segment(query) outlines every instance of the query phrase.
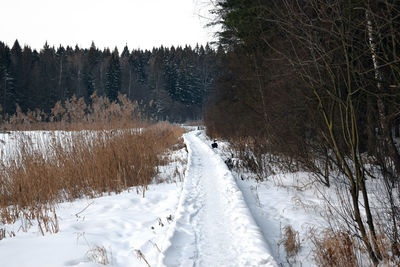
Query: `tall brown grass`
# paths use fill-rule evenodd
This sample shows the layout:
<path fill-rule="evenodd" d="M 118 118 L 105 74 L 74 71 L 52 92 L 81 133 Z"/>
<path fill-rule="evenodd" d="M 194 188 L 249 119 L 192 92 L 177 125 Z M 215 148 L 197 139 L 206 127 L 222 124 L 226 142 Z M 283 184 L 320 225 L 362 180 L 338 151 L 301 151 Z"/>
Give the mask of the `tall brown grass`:
<path fill-rule="evenodd" d="M 63 102 L 57 101 L 49 113 L 39 109 L 29 110 L 24 113 L 18 105 L 17 105 L 15 114 L 7 114 L 3 117 L 0 116 L 0 131 L 23 130 L 80 130 L 84 129 L 91 130 L 97 130 L 123 128 L 142 127 L 149 124 L 147 120 L 147 115 L 145 111 L 150 104 L 135 101 L 133 102 L 128 99 L 126 95 L 119 94 L 118 99 L 112 102 L 106 96 L 98 96 L 95 91 L 90 98 L 90 104 L 87 104 L 83 98 L 72 97 Z"/>
<path fill-rule="evenodd" d="M 360 262 L 362 259 L 359 252 L 363 250 L 359 246 L 359 244 L 352 235 L 344 231 L 340 231 L 326 230 L 319 235 L 321 236 L 314 236 L 312 240 L 315 246 L 313 253 L 314 253 L 314 259 L 318 266 L 360 266 Z"/>
<path fill-rule="evenodd" d="M 119 102 L 110 103 L 106 98 L 98 98 L 94 95 L 92 99 L 91 111 L 83 111 L 85 103 L 74 98 L 63 105 L 59 102 L 53 110 L 51 122 L 47 122 L 45 129 L 54 128 L 72 130 L 77 130 L 60 137 L 60 133 L 48 132 L 45 147 L 38 148 L 32 136 L 25 134 L 16 135 L 17 152 L 13 156 L 0 163 L 0 223 L 14 223 L 20 219 L 22 230 L 27 230 L 31 225 L 36 224 L 41 233 L 58 231 L 58 221 L 54 206 L 61 201 L 69 201 L 86 196 L 95 197 L 105 193 L 120 192 L 136 185 L 136 190 L 145 196 L 146 189 L 151 182 L 155 182 L 158 166 L 167 164 L 168 157 L 162 156 L 168 149 L 179 149 L 183 141 L 181 137 L 184 132 L 182 128 L 164 122 L 151 125 L 147 122 L 143 122 L 136 106 L 123 96 L 119 96 Z M 32 126 L 39 127 L 43 123 L 38 121 L 34 123 L 26 119 L 29 115 L 16 112 L 17 123 L 12 124 L 8 122 L 7 126 L 13 129 L 31 129 Z M 84 129 L 99 129 L 90 131 L 81 131 Z"/>
<path fill-rule="evenodd" d="M 295 259 L 299 252 L 301 248 L 301 245 L 299 237 L 299 233 L 295 230 L 293 228 L 291 225 L 286 225 L 283 229 L 283 236 L 278 245 L 283 245 L 286 253 L 286 257 L 289 264 L 291 261 L 295 262 Z"/>
<path fill-rule="evenodd" d="M 180 138 L 184 132 L 182 128 L 165 123 L 159 123 L 141 130 L 131 130 L 97 131 L 89 139 L 86 132 L 78 132 L 71 136 L 68 144 L 60 144 L 56 138 L 51 139 L 45 153 L 32 148 L 30 139 L 25 135 L 20 142 L 20 152 L 16 158 L 3 164 L 0 174 L 0 184 L 1 192 L 0 199 L 1 223 L 13 223 L 21 217 L 28 220 L 35 220 L 42 225 L 43 232 L 56 232 L 58 228 L 54 210 L 54 204 L 66 200 L 70 201 L 84 196 L 95 197 L 103 193 L 120 192 L 133 186 L 144 195 L 147 187 L 153 180 L 157 173 L 157 166 L 166 164 L 166 158 L 160 156 L 175 144 L 181 142 Z"/>
<path fill-rule="evenodd" d="M 314 244 L 313 255 L 315 262 L 318 266 L 336 267 L 337 266 L 374 266 L 373 262 L 368 257 L 367 252 L 360 239 L 360 238 L 343 229 L 335 229 L 329 228 L 319 233 L 315 233 L 310 236 L 313 243 Z M 377 238 L 377 242 L 382 252 L 382 259 L 379 266 L 400 266 L 400 259 L 391 253 L 390 248 L 391 243 L 387 236 L 380 234 Z"/>

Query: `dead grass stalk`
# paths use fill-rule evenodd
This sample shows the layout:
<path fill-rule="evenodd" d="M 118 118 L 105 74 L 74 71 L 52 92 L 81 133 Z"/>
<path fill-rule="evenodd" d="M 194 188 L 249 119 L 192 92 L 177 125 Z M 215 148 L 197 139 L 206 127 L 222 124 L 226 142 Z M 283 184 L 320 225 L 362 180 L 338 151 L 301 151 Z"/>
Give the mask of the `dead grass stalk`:
<path fill-rule="evenodd" d="M 65 140 L 61 138 L 49 138 L 49 143 L 44 152 L 32 147 L 32 141 L 27 135 L 21 136 L 19 151 L 16 157 L 3 165 L 0 171 L 0 223 L 13 223 L 22 218 L 27 229 L 36 221 L 41 233 L 50 232 L 54 233 L 58 231 L 58 224 L 55 209 L 56 204 L 63 201 L 70 201 L 84 196 L 95 197 L 105 193 L 120 192 L 134 186 L 144 195 L 148 185 L 152 182 L 157 173 L 157 166 L 168 163 L 159 156 L 175 145 L 184 132 L 182 128 L 165 123 L 160 123 L 141 129 L 130 129 L 74 132 Z"/>

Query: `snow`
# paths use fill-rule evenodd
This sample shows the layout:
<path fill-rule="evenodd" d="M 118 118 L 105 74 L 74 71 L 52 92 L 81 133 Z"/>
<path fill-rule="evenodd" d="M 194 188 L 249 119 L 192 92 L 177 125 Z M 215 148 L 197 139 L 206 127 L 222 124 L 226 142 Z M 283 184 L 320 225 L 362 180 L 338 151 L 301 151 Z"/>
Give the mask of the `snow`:
<path fill-rule="evenodd" d="M 242 193 L 238 187 L 232 175 L 222 160 L 203 142 L 198 137 L 202 132 L 193 131 L 185 135 L 185 139 L 189 152 L 188 168 L 186 172 L 184 186 L 176 215 L 176 221 L 172 224 L 160 257 L 159 266 L 277 266 L 260 230 L 256 224 L 247 206 Z"/>
<path fill-rule="evenodd" d="M 186 166 L 187 151 L 183 148 L 168 155 L 170 162 L 167 166 L 159 166 L 159 179 L 170 183 L 153 184 L 149 186 L 144 199 L 140 191 L 139 195 L 134 187 L 119 194 L 112 194 L 92 199 L 79 199 L 72 202 L 59 203 L 56 208 L 56 212 L 59 223 L 59 233 L 42 236 L 35 222 L 29 227 L 26 220 L 21 220 L 12 225 L 0 225 L 0 229 L 6 229 L 6 238 L 0 241 L 0 250 L 1 266 L 11 267 L 104 266 L 100 263 L 106 258 L 111 266 L 147 266 L 145 259 L 152 267 L 157 263 L 160 245 L 176 210 L 183 184 L 180 180 Z M 13 132 L 0 134 L 0 148 L 2 152 L 1 159 L 5 162 L 18 154 L 18 145 L 21 140 L 31 140 L 34 149 L 44 152 L 51 141 L 55 139 L 60 143 L 66 144 L 73 135 L 82 133 L 56 131 L 52 132 L 42 131 L 34 132 Z M 90 141 L 90 136 L 98 133 L 91 133 L 86 136 Z M 138 253 L 144 256 L 138 258 Z"/>
<path fill-rule="evenodd" d="M 256 223 L 260 229 L 264 238 L 271 249 L 271 254 L 279 266 L 316 266 L 312 254 L 312 249 L 313 245 L 310 239 L 310 234 L 318 235 L 319 231 L 327 227 L 327 221 L 323 218 L 325 202 L 321 192 L 326 196 L 328 192 L 323 192 L 324 188 L 314 183 L 310 183 L 312 180 L 310 174 L 305 172 L 289 173 L 283 173 L 276 170 L 277 174 L 266 177 L 267 179 L 261 182 L 257 182 L 254 178 L 254 174 L 241 169 L 234 168 L 231 172 L 237 184 L 240 189 L 247 204 Z M 299 253 L 296 257 L 288 259 L 282 243 L 283 233 L 284 227 L 290 225 L 298 233 L 301 246 Z M 234 158 L 228 143 L 218 140 L 218 149 L 213 150 L 225 161 L 229 158 L 234 161 L 239 160 Z M 204 143 L 211 147 L 212 140 L 207 137 L 203 130 L 199 136 Z"/>
<path fill-rule="evenodd" d="M 71 266 L 102 266 L 89 260 L 90 251 L 98 246 L 106 248 L 108 260 L 112 266 L 145 266 L 145 262 L 137 257 L 135 250 L 140 250 L 151 265 L 157 261 L 160 239 L 167 229 L 169 223 L 167 217 L 174 213 L 179 198 L 180 188 L 175 184 L 160 184 L 150 186 L 145 198 L 133 191 L 92 199 L 77 200 L 72 203 L 61 203 L 57 209 L 57 215 L 59 219 L 60 231 L 56 234 L 47 234 L 43 238 L 35 227 L 31 227 L 27 233 L 17 232 L 18 225 L 15 226 L 16 237 L 3 239 L 0 243 L 0 257 L 2 261 L 2 266 L 13 267 L 35 267 L 40 266 L 44 267 Z M 160 226 L 159 219 L 165 226 Z M 8 226 L 9 231 L 13 228 Z"/>
<path fill-rule="evenodd" d="M 93 199 L 79 199 L 73 202 L 61 203 L 56 208 L 60 229 L 59 233 L 42 236 L 35 225 L 23 232 L 20 222 L 13 225 L 0 225 L 7 230 L 7 238 L 0 241 L 0 256 L 3 266 L 9 267 L 66 266 L 104 266 L 99 263 L 107 257 L 110 266 L 201 266 L 315 266 L 312 257 L 312 242 L 308 239 L 309 233 L 324 228 L 326 223 L 322 218 L 323 202 L 319 193 L 299 182 L 308 180 L 308 173 L 280 174 L 269 177 L 267 181 L 257 182 L 253 179 L 246 179 L 253 174 L 237 170 L 230 171 L 223 161 L 231 156 L 226 143 L 218 143 L 218 149 L 211 150 L 211 141 L 199 127 L 190 127 L 191 131 L 184 136 L 188 152 L 182 149 L 168 156 L 173 160 L 169 165 L 159 167 L 161 180 L 168 182 L 150 185 L 144 198 L 132 188 L 119 194 L 106 195 Z M 285 250 L 281 244 L 283 227 L 290 224 L 299 234 L 301 248 L 299 254 L 294 258 L 287 260 Z M 40 150 L 45 150 L 46 144 L 55 137 L 64 140 L 71 133 L 33 132 L 24 134 L 30 137 Z M 1 159 L 4 161 L 14 153 L 19 153 L 13 149 L 20 133 L 0 134 Z M 179 178 L 170 178 L 180 172 Z M 8 237 L 12 233 L 16 233 L 16 237 Z"/>
<path fill-rule="evenodd" d="M 282 240 L 283 227 L 290 225 L 299 235 L 301 246 L 301 250 L 295 259 L 290 259 L 291 264 L 296 263 L 303 266 L 315 266 L 311 253 L 312 243 L 309 239 L 309 232 L 318 234 L 318 230 L 322 229 L 326 226 L 326 222 L 321 215 L 323 211 L 324 204 L 322 198 L 311 190 L 299 191 L 292 187 L 298 179 L 307 179 L 307 173 L 292 174 L 278 175 L 274 177 L 270 177 L 268 181 L 257 183 L 251 180 L 238 180 L 238 184 L 242 191 L 253 215 L 269 245 L 273 248 L 272 254 L 277 261 L 282 265 L 287 266 L 288 264 L 285 251 L 283 245 L 279 245 Z M 277 179 L 281 185 L 277 187 Z"/>

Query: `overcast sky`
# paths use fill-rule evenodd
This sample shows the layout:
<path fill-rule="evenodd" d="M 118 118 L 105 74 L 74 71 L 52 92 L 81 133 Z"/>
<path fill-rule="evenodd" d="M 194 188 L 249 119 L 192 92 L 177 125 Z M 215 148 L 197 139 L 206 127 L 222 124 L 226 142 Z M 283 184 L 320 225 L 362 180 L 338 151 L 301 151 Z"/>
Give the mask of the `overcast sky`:
<path fill-rule="evenodd" d="M 153 47 L 189 44 L 193 46 L 197 43 L 202 44 L 212 40 L 212 30 L 203 27 L 208 21 L 199 17 L 199 13 L 205 14 L 209 8 L 199 3 L 206 0 L 0 0 L 0 40 L 11 46 L 17 38 L 22 46 L 26 44 L 36 49 L 41 49 L 46 41 L 51 45 L 57 46 L 60 44 L 74 46 L 78 44 L 81 48 L 90 47 L 92 39 L 99 48 L 109 47 L 113 49 L 116 45 L 121 52 L 126 43 L 130 49 L 136 48 L 149 49 Z"/>

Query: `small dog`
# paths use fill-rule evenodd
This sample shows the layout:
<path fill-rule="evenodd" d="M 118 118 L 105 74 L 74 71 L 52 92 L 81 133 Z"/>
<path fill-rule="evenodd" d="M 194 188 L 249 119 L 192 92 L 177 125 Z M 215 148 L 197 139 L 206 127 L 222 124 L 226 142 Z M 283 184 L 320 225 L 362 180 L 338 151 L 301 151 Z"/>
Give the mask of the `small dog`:
<path fill-rule="evenodd" d="M 214 141 L 211 145 L 213 149 L 216 148 L 218 148 L 218 143 L 217 145 L 216 140 L 214 140 Z"/>

